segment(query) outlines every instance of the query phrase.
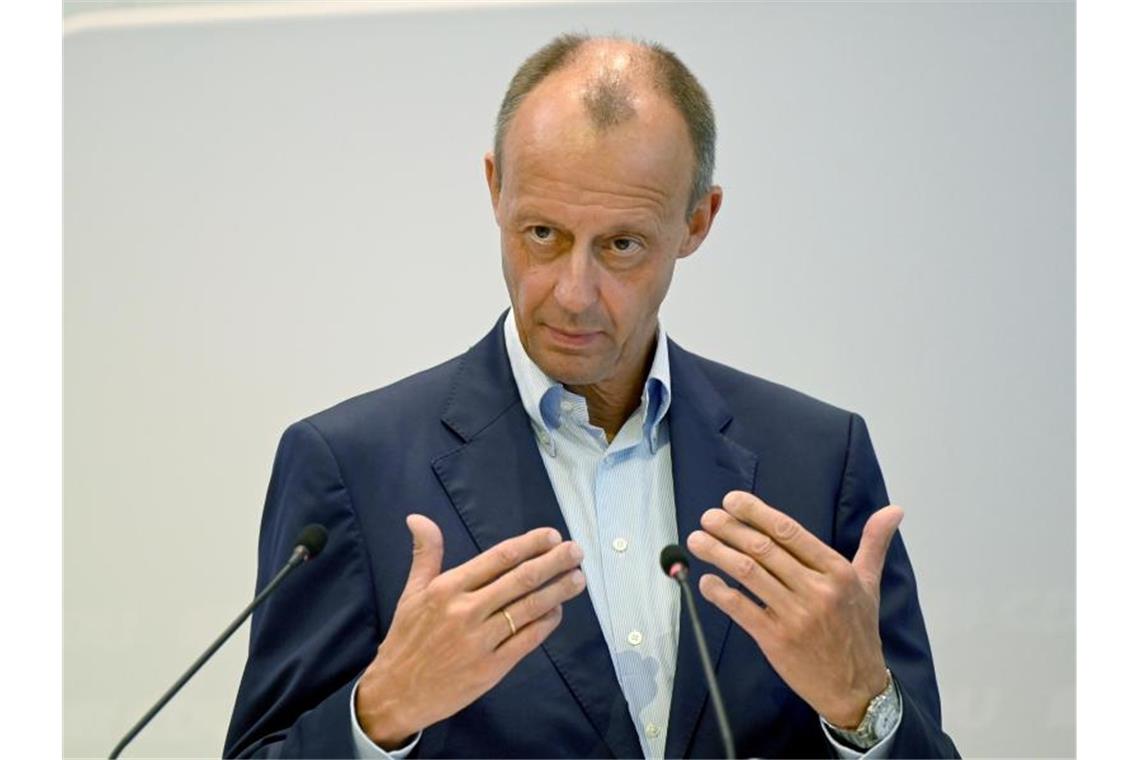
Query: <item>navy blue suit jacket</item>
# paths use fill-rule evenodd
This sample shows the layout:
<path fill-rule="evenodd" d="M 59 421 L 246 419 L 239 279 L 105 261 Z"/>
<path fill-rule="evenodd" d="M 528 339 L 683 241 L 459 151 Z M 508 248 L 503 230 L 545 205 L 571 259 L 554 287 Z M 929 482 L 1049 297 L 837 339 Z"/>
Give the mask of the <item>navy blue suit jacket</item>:
<path fill-rule="evenodd" d="M 545 525 L 569 536 L 510 370 L 499 319 L 493 330 L 466 354 L 385 388 L 360 396 L 290 426 L 281 439 L 267 495 L 260 534 L 258 588 L 287 560 L 300 527 L 322 522 L 331 534 L 326 552 L 292 576 L 253 618 L 249 652 L 224 750 L 225 756 L 352 757 L 349 698 L 355 680 L 369 664 L 390 623 L 411 562 L 411 541 L 403 519 L 414 510 L 438 523 L 445 540 L 444 568 L 454 567 L 508 538 Z M 863 419 L 796 392 L 694 355 L 670 343 L 670 430 L 678 530 L 682 539 L 698 527 L 699 516 L 732 489 L 748 490 L 787 513 L 849 559 L 854 556 L 866 518 L 889 500 Z M 449 719 L 425 729 L 416 756 L 541 757 L 641 757 L 640 745 L 588 594 L 565 603 L 563 620 L 555 632 L 488 693 Z M 698 594 L 698 606 L 741 757 L 828 756 L 831 752 L 814 711 L 778 677 L 750 637 Z M 939 696 L 913 575 L 901 538 L 893 539 L 882 580 L 881 631 L 886 658 L 902 692 L 904 712 L 892 753 L 904 757 L 953 756 L 956 748 L 940 728 Z M 723 753 L 689 623 L 682 623 L 666 749 L 667 757 L 714 756 Z M 694 577 L 712 569 L 694 558 Z"/>

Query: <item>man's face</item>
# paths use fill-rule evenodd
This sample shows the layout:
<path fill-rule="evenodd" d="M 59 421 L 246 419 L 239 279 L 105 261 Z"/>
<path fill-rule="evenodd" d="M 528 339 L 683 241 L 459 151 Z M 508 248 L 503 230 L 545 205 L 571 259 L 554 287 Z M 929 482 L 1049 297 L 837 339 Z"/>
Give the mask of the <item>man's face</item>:
<path fill-rule="evenodd" d="M 543 82 L 524 100 L 503 140 L 504 166 L 496 168 L 491 153 L 484 159 L 496 218 L 500 227 L 503 269 L 521 339 L 530 357 L 552 378 L 569 386 L 624 385 L 642 382 L 660 307 L 670 283 L 676 259 L 692 253 L 703 239 L 721 201 L 718 187 L 707 197 L 690 220 L 685 213 L 695 160 L 683 118 L 672 105 L 651 91 L 635 97 L 636 117 L 599 133 L 580 104 L 580 80 L 556 74 Z M 495 192 L 495 171 L 501 172 L 501 191 Z"/>

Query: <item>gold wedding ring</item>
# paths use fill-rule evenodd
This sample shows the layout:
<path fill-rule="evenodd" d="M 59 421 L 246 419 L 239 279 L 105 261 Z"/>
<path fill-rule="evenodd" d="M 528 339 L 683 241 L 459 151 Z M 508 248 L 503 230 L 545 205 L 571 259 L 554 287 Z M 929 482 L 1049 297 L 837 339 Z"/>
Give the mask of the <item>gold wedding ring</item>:
<path fill-rule="evenodd" d="M 517 629 L 512 617 L 508 611 L 504 608 L 500 610 L 500 611 L 505 618 L 509 625 L 511 632 L 512 637 L 517 633 Z"/>

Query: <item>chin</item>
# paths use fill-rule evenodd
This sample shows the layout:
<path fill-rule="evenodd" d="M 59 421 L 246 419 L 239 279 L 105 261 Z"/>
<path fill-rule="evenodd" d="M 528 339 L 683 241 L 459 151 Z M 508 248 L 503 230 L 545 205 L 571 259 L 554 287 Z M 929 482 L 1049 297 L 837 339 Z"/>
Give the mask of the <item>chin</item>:
<path fill-rule="evenodd" d="M 540 350 L 537 356 L 532 357 L 537 365 L 551 378 L 564 385 L 573 386 L 589 385 L 597 382 L 601 379 L 597 367 L 598 362 L 591 358 L 569 355 L 555 351 Z"/>

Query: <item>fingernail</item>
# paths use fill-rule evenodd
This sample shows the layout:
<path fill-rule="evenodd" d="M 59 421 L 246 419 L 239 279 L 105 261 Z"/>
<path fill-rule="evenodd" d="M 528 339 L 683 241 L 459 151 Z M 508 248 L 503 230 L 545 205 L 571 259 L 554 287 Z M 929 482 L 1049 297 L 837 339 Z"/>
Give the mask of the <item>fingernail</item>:
<path fill-rule="evenodd" d="M 722 505 L 726 510 L 731 511 L 742 507 L 747 497 L 743 492 L 734 491 L 729 493 L 728 493 L 722 501 Z"/>
<path fill-rule="evenodd" d="M 572 543 L 570 550 L 571 557 L 576 561 L 580 560 L 584 557 L 583 551 L 580 546 L 576 543 Z"/>
<path fill-rule="evenodd" d="M 547 541 L 550 546 L 555 546 L 561 541 L 561 537 L 556 530 L 551 530 L 547 535 Z"/>
<path fill-rule="evenodd" d="M 585 585 L 585 577 L 583 571 L 575 569 L 570 576 L 572 584 L 576 587 L 580 587 Z"/>

